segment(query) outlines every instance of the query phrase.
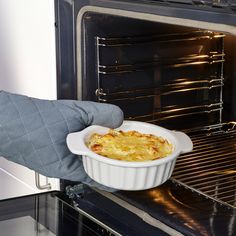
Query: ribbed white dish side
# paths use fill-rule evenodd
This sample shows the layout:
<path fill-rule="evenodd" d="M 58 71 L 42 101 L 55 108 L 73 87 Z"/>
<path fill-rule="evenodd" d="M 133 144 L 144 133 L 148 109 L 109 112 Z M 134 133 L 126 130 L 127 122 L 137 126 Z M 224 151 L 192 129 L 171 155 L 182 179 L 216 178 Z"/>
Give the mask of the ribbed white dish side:
<path fill-rule="evenodd" d="M 89 171 L 89 168 L 87 160 L 88 158 L 86 156 L 82 156 L 83 164 L 84 169 L 86 173 L 92 172 L 91 171 L 90 169 Z M 90 175 L 90 177 L 91 177 L 91 176 Z"/>
<path fill-rule="evenodd" d="M 100 183 L 106 186 L 123 190 L 140 190 L 152 188 L 157 186 L 165 182 L 171 175 L 173 171 L 175 163 L 175 160 L 163 164 L 158 166 L 144 167 L 139 168 L 131 167 L 123 167 L 115 166 L 105 163 L 101 162 L 89 157 L 83 156 L 83 162 L 84 168 L 86 172 L 91 178 Z"/>
<path fill-rule="evenodd" d="M 168 176 L 168 180 L 170 178 L 174 170 L 175 165 L 176 161 L 176 159 L 174 159 L 171 163 L 170 171 Z"/>

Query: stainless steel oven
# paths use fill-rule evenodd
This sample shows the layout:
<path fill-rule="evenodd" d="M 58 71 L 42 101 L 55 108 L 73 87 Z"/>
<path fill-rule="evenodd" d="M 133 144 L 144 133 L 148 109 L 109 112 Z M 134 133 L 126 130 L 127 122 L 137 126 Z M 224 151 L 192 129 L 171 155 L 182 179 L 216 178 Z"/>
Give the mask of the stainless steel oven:
<path fill-rule="evenodd" d="M 122 108 L 125 114 L 125 119 L 145 121 L 163 126 L 170 129 L 183 130 L 191 136 L 194 144 L 193 153 L 182 155 L 178 160 L 171 180 L 161 187 L 147 191 L 135 193 L 119 192 L 114 194 L 102 193 L 107 198 L 129 210 L 137 213 L 144 212 L 149 214 L 148 222 L 157 219 L 187 235 L 221 235 L 223 229 L 225 235 L 236 235 L 235 217 L 236 197 L 236 131 L 235 127 L 236 115 L 236 102 L 235 98 L 236 80 L 236 1 L 224 0 L 159 0 L 119 1 L 113 0 L 75 1 L 57 0 L 57 24 L 58 92 L 59 98 L 66 98 L 88 100 L 115 104 Z M 71 183 L 65 182 L 64 187 L 71 192 L 75 191 L 72 198 L 79 200 L 75 197 L 78 193 Z M 182 224 L 183 228 L 177 228 Z"/>

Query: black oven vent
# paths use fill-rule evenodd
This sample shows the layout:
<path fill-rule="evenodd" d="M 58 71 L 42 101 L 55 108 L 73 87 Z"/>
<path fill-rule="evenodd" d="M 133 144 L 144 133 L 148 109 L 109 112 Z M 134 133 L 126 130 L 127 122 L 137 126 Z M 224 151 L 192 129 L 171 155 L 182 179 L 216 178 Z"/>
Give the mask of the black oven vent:
<path fill-rule="evenodd" d="M 97 72 L 97 88 L 95 92 L 98 101 L 112 103 L 121 107 L 125 114 L 125 119 L 138 120 L 158 124 L 170 128 L 187 129 L 193 127 L 203 127 L 221 123 L 221 112 L 223 108 L 222 95 L 223 78 L 224 48 L 223 41 L 225 34 L 208 31 L 195 31 L 191 32 L 174 33 L 161 35 L 142 35 L 122 37 L 95 37 L 96 58 Z M 199 120 L 194 119 L 198 114 Z"/>

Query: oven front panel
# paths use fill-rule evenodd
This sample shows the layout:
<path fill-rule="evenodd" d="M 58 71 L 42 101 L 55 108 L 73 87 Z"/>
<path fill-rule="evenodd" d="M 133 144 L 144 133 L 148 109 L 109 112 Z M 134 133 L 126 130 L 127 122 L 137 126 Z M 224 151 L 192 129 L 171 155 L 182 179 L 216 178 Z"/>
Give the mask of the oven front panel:
<path fill-rule="evenodd" d="M 70 25 L 68 29 L 66 24 L 58 22 L 58 53 L 60 57 L 60 78 L 59 89 L 61 93 L 61 98 L 69 98 L 112 103 L 121 107 L 124 111 L 126 119 L 140 120 L 161 125 L 171 129 L 183 130 L 188 131 L 194 142 L 194 150 L 191 154 L 183 155 L 178 159 L 174 173 L 174 185 L 167 182 L 164 186 L 137 194 L 127 193 L 118 194 L 120 198 L 151 214 L 155 218 L 165 221 L 170 220 L 161 218 L 167 208 L 167 215 L 173 216 L 172 220 L 183 219 L 182 224 L 179 220 L 176 225 L 186 225 L 186 236 L 199 231 L 201 235 L 221 232 L 218 226 L 221 225 L 226 235 L 234 234 L 235 224 L 234 210 L 235 206 L 235 129 L 236 111 L 235 107 L 236 71 L 235 67 L 236 55 L 236 16 L 232 1 L 201 1 L 203 5 L 190 1 L 145 1 L 105 1 L 100 0 L 88 1 L 60 1 L 58 3 L 58 15 L 69 19 Z M 168 200 L 168 193 L 176 200 L 178 207 Z M 161 210 L 156 206 L 161 204 L 164 210 L 159 216 L 154 215 Z M 166 184 L 169 189 L 166 194 L 160 194 Z M 193 207 L 185 201 L 193 200 L 197 196 Z M 150 209 L 146 209 L 147 201 L 150 205 Z M 199 223 L 204 218 L 203 226 Z M 176 183 L 181 185 L 176 188 Z M 205 197 L 210 200 L 205 201 Z"/>

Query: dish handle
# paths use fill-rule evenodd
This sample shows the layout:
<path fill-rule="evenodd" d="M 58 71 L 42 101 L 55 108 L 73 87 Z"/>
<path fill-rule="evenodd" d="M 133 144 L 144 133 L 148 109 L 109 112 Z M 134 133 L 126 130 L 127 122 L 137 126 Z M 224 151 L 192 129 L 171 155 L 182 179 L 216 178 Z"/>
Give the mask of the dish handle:
<path fill-rule="evenodd" d="M 79 132 L 70 133 L 68 134 L 66 139 L 67 145 L 70 151 L 75 154 L 80 155 L 86 155 L 87 153 L 87 148 L 85 144 L 84 143 L 84 138 L 83 131 Z"/>
<path fill-rule="evenodd" d="M 180 149 L 180 153 L 184 153 L 191 152 L 193 149 L 193 144 L 189 136 L 182 132 L 176 131 L 172 131 L 172 133 L 178 141 L 180 147 L 179 147 Z"/>

